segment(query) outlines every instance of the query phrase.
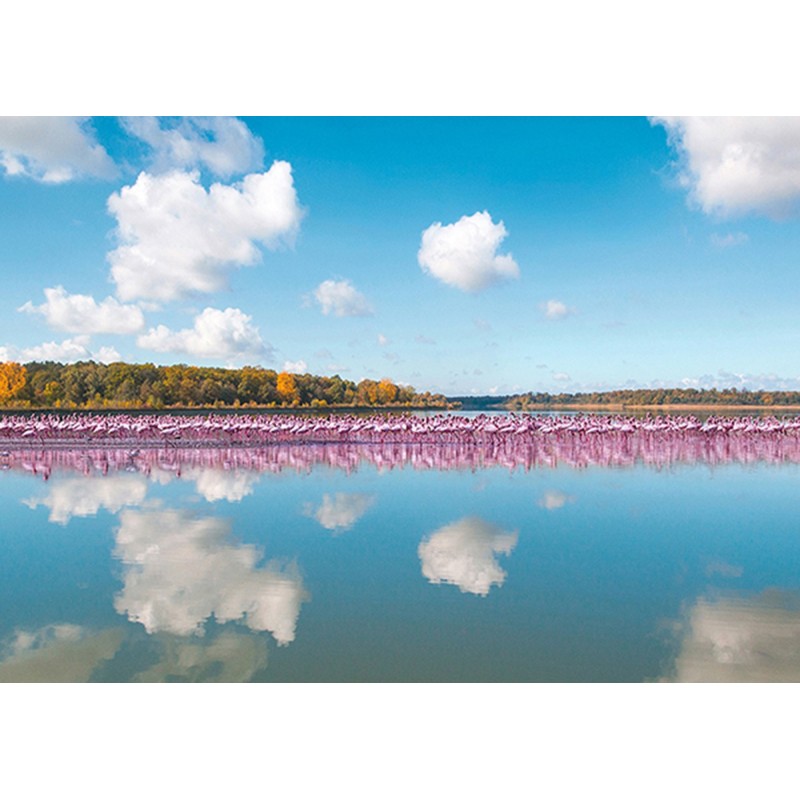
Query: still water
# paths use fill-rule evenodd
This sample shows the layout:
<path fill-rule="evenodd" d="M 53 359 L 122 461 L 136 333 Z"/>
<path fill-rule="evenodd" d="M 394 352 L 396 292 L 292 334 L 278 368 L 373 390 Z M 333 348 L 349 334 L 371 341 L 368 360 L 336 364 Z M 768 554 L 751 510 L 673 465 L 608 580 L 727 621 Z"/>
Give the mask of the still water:
<path fill-rule="evenodd" d="M 694 461 L 581 463 L 458 459 L 434 452 L 370 454 L 343 446 L 308 457 L 309 448 L 199 453 L 71 451 L 0 454 L 0 681 L 767 681 L 800 680 L 800 464 L 788 462 Z"/>

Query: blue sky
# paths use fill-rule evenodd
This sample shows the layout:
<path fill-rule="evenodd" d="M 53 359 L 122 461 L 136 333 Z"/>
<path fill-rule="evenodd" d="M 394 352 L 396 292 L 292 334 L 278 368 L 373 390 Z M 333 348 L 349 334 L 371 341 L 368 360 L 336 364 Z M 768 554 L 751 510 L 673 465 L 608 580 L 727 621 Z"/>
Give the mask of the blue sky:
<path fill-rule="evenodd" d="M 800 228 L 795 212 L 800 192 L 800 122 L 790 118 L 325 118 L 62 118 L 0 118 L 0 265 L 5 280 L 0 317 L 0 359 L 89 359 L 221 365 L 254 364 L 358 379 L 384 377 L 450 395 L 665 385 L 800 388 L 797 256 Z"/>

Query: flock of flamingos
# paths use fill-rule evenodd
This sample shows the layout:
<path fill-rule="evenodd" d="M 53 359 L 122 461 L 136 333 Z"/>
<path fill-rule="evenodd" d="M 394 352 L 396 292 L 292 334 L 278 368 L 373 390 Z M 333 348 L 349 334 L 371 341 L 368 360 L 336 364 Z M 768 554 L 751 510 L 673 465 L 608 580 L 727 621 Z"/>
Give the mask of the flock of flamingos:
<path fill-rule="evenodd" d="M 214 414 L 206 415 L 140 414 L 68 415 L 46 414 L 0 416 L 0 469 L 23 469 L 48 478 L 53 469 L 73 469 L 81 472 L 166 469 L 179 473 L 183 466 L 264 471 L 307 470 L 319 464 L 352 471 L 365 462 L 383 470 L 408 465 L 417 469 L 476 469 L 489 466 L 530 469 L 565 464 L 573 467 L 650 465 L 660 467 L 679 463 L 800 462 L 800 417 L 710 417 L 704 421 L 692 416 L 551 415 L 383 415 L 359 416 L 346 414 L 325 416 L 259 414 Z"/>

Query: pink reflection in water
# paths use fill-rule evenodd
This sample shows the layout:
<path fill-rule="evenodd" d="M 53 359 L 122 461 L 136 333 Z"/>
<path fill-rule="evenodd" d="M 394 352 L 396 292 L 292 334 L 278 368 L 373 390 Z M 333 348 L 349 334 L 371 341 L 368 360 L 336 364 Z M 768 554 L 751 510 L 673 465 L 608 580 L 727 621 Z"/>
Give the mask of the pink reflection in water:
<path fill-rule="evenodd" d="M 526 470 L 563 465 L 579 468 L 592 466 L 629 467 L 638 464 L 661 467 L 682 463 L 800 463 L 800 430 L 781 425 L 773 429 L 753 427 L 715 429 L 699 425 L 671 429 L 659 424 L 651 429 L 640 423 L 629 429 L 572 430 L 568 428 L 524 433 L 485 433 L 462 439 L 439 436 L 440 441 L 290 442 L 250 446 L 201 443 L 162 445 L 122 446 L 114 442 L 89 444 L 63 440 L 9 447 L 0 453 L 0 468 L 30 471 L 47 479 L 53 470 L 71 470 L 86 474 L 132 471 L 148 474 L 155 469 L 180 474 L 183 469 L 198 468 L 249 470 L 260 472 L 308 471 L 321 465 L 350 472 L 365 464 L 382 470 L 403 467 L 436 470 L 474 470 L 489 467 Z"/>

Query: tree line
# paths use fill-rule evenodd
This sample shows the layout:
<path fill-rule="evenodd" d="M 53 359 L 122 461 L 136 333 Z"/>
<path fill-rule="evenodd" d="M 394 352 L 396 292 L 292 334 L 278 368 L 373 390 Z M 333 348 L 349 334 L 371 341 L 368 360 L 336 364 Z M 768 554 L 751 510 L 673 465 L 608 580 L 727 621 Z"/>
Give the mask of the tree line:
<path fill-rule="evenodd" d="M 396 384 L 386 377 L 378 381 L 366 379 L 356 383 L 336 375 L 329 377 L 307 374 L 296 374 L 249 366 L 238 369 L 188 366 L 184 364 L 164 366 L 118 362 L 106 365 L 91 361 L 66 364 L 49 361 L 20 364 L 12 362 L 0 363 L 0 404 L 14 408 L 117 409 L 156 409 L 180 407 L 200 408 L 257 407 L 309 407 L 364 406 L 447 407 L 447 400 L 443 395 L 415 391 L 413 387 Z"/>
<path fill-rule="evenodd" d="M 680 405 L 704 405 L 777 406 L 800 405 L 800 391 L 778 391 L 750 390 L 733 388 L 725 389 L 665 388 L 661 389 L 625 389 L 600 392 L 564 393 L 533 392 L 504 398 L 503 404 L 507 409 L 524 411 L 549 406 L 572 405 L 657 406 Z"/>

